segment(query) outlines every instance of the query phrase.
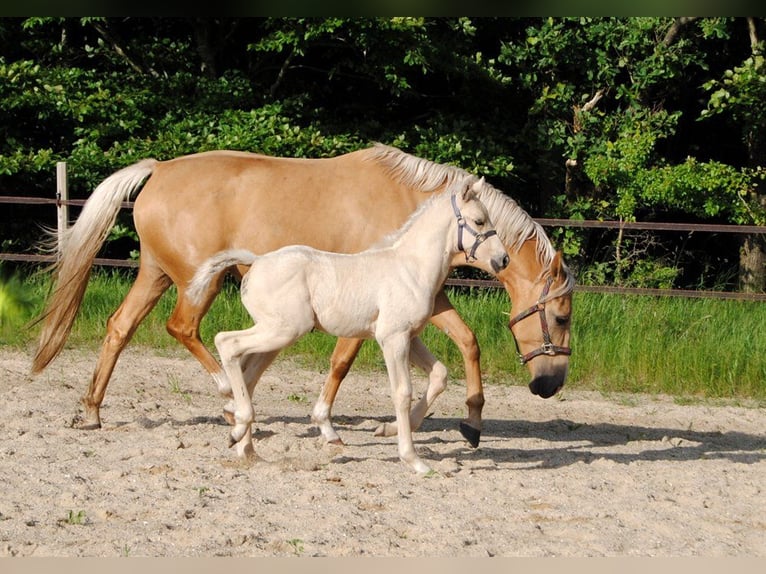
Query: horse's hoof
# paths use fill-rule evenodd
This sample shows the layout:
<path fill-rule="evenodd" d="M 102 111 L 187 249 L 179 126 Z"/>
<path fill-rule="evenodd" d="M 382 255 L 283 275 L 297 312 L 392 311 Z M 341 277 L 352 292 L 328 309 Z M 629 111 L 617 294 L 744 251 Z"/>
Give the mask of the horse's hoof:
<path fill-rule="evenodd" d="M 340 446 L 345 446 L 345 444 L 342 440 L 341 438 L 337 438 L 335 439 L 334 439 L 327 441 L 328 444 Z"/>
<path fill-rule="evenodd" d="M 478 447 L 480 440 L 481 431 L 474 428 L 464 422 L 460 422 L 459 429 L 464 438 L 467 440 L 471 447 L 476 448 Z"/>
<path fill-rule="evenodd" d="M 70 428 L 81 430 L 97 430 L 101 428 L 101 424 L 100 419 L 96 418 L 95 420 L 86 420 L 79 414 L 74 416 L 70 424 Z"/>

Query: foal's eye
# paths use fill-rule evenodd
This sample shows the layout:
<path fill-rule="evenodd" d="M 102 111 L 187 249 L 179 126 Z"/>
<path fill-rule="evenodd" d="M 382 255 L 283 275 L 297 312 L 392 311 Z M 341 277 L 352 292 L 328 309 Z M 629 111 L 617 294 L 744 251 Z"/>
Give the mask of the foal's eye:
<path fill-rule="evenodd" d="M 564 326 L 569 323 L 570 318 L 567 314 L 567 316 L 556 316 L 555 320 L 558 326 Z"/>

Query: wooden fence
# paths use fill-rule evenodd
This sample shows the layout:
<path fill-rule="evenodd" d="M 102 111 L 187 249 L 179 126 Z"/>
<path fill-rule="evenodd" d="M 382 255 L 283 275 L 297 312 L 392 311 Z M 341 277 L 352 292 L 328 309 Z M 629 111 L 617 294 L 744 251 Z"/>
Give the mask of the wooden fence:
<path fill-rule="evenodd" d="M 537 222 L 546 227 L 567 227 L 630 230 L 705 232 L 715 233 L 766 234 L 766 226 L 739 225 L 699 224 L 648 222 L 629 222 L 536 218 Z M 701 298 L 731 299 L 755 301 L 766 301 L 766 293 L 750 293 L 671 289 L 633 288 L 613 286 L 576 285 L 576 291 L 598 293 L 610 293 Z M 57 212 L 57 228 L 60 238 L 69 221 L 69 206 L 83 206 L 86 200 L 71 200 L 68 195 L 66 162 L 59 162 L 56 167 L 57 181 L 56 198 L 0 196 L 0 204 L 55 205 Z M 57 255 L 0 253 L 0 260 L 28 262 L 54 262 Z M 448 285 L 487 288 L 498 288 L 502 285 L 496 280 L 482 280 L 449 278 Z M 96 258 L 93 264 L 106 266 L 125 267 L 138 267 L 138 262 L 134 260 Z M 134 202 L 123 202 L 122 207 L 131 210 Z"/>

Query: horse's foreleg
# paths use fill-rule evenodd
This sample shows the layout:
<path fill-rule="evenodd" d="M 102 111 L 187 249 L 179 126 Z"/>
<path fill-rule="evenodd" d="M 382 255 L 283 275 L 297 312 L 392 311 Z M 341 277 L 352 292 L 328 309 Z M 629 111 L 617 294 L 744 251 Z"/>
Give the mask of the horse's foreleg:
<path fill-rule="evenodd" d="M 410 410 L 410 423 L 413 431 L 418 430 L 422 423 L 429 409 L 435 400 L 446 388 L 448 372 L 445 365 L 436 359 L 418 336 L 411 341 L 410 362 L 425 372 L 429 379 L 429 383 L 426 392 Z M 384 423 L 376 429 L 375 436 L 392 436 L 397 434 L 397 423 Z"/>
<path fill-rule="evenodd" d="M 87 393 L 81 400 L 84 410 L 84 419 L 80 428 L 91 429 L 101 428 L 100 410 L 110 378 L 120 354 L 127 344 L 140 323 L 155 305 L 162 294 L 170 285 L 170 279 L 159 268 L 145 263 L 139 269 L 137 278 L 122 303 L 107 321 L 106 335 L 103 341 L 95 369 Z"/>
<path fill-rule="evenodd" d="M 391 394 L 395 410 L 398 429 L 398 449 L 400 458 L 417 472 L 421 474 L 429 472 L 431 468 L 415 453 L 409 416 L 412 396 L 412 388 L 409 370 L 410 340 L 408 334 L 397 334 L 379 341 L 385 360 L 391 388 Z"/>
<path fill-rule="evenodd" d="M 331 410 L 340 384 L 347 374 L 357 355 L 364 341 L 363 339 L 338 338 L 330 362 L 330 370 L 317 400 L 312 411 L 312 421 L 317 425 L 326 441 L 333 444 L 344 444 L 332 425 L 331 418 Z"/>
<path fill-rule="evenodd" d="M 440 291 L 436 297 L 434 311 L 430 321 L 456 343 L 463 357 L 465 369 L 468 417 L 460 423 L 460 431 L 472 447 L 478 447 L 482 428 L 482 410 L 485 402 L 481 376 L 480 359 L 480 349 L 474 333 L 465 323 L 451 304 L 444 293 Z"/>

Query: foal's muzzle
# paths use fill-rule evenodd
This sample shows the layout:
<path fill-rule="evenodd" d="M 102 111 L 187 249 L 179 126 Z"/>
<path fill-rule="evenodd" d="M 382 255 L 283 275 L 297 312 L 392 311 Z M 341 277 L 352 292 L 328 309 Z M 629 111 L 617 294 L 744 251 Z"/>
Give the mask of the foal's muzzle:
<path fill-rule="evenodd" d="M 498 273 L 507 267 L 510 263 L 510 259 L 507 253 L 502 256 L 499 260 L 497 259 L 492 259 L 491 264 L 492 268 L 495 273 Z"/>

